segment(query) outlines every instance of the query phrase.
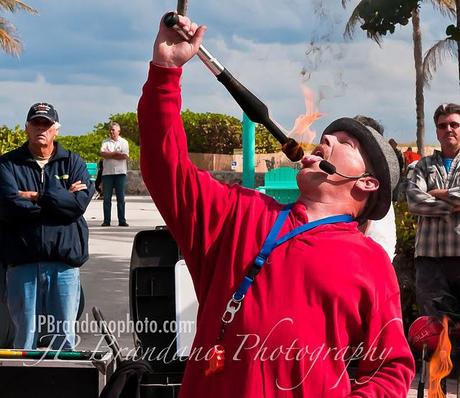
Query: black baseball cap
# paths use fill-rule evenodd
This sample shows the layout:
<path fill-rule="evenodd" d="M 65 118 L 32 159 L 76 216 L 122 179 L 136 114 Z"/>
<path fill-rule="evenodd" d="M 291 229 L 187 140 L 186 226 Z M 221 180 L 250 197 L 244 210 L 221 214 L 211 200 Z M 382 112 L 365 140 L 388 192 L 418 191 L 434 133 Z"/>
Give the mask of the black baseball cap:
<path fill-rule="evenodd" d="M 42 102 L 35 104 L 31 106 L 27 115 L 27 122 L 40 117 L 45 118 L 54 123 L 59 122 L 59 118 L 57 112 L 54 107 L 50 104 Z"/>

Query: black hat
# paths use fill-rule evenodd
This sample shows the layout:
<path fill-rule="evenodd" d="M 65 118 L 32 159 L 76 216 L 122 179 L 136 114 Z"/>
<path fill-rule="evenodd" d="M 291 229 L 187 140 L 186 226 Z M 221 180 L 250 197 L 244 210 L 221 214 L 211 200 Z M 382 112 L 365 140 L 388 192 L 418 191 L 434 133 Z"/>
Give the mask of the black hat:
<path fill-rule="evenodd" d="M 340 131 L 345 131 L 352 135 L 358 140 L 366 155 L 371 165 L 373 176 L 379 180 L 379 187 L 377 191 L 372 193 L 364 210 L 358 217 L 361 220 L 378 220 L 384 217 L 388 211 L 391 205 L 392 193 L 398 182 L 400 177 L 399 164 L 395 153 L 392 148 L 378 132 L 371 127 L 365 125 L 351 118 L 340 118 L 331 123 L 324 131 L 322 135 Z"/>
<path fill-rule="evenodd" d="M 57 112 L 53 106 L 53 105 L 46 103 L 43 102 L 32 105 L 27 115 L 27 121 L 37 118 L 41 117 L 45 118 L 54 123 L 59 122 L 59 118 Z"/>

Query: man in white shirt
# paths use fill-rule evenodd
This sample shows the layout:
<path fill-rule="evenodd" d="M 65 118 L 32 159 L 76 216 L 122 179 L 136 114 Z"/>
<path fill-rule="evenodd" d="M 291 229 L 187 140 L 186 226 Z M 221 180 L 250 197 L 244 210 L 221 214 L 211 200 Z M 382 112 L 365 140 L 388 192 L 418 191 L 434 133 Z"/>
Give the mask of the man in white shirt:
<path fill-rule="evenodd" d="M 387 253 L 391 262 L 394 259 L 397 240 L 396 233 L 396 228 L 395 213 L 393 204 L 391 204 L 387 213 L 381 220 L 368 220 L 366 224 L 362 226 L 362 230 L 366 236 L 368 236 L 381 245 Z M 370 117 L 358 115 L 353 118 L 368 127 L 374 128 L 373 129 L 383 136 L 384 128 L 378 121 Z"/>
<path fill-rule="evenodd" d="M 396 232 L 396 226 L 395 213 L 394 209 L 393 204 L 389 208 L 388 212 L 382 219 L 369 221 L 365 233 L 365 235 L 370 237 L 376 242 L 380 244 L 387 253 L 391 261 L 393 261 L 395 254 L 395 250 L 397 241 Z"/>
<path fill-rule="evenodd" d="M 110 122 L 109 127 L 110 137 L 104 140 L 101 145 L 100 154 L 103 159 L 103 170 L 102 174 L 103 194 L 104 199 L 103 204 L 104 220 L 101 226 L 106 227 L 110 226 L 111 220 L 111 202 L 113 190 L 115 190 L 117 201 L 117 211 L 119 226 L 128 227 L 125 216 L 125 192 L 127 169 L 127 160 L 129 157 L 129 144 L 124 138 L 120 137 L 120 125 L 115 122 Z"/>

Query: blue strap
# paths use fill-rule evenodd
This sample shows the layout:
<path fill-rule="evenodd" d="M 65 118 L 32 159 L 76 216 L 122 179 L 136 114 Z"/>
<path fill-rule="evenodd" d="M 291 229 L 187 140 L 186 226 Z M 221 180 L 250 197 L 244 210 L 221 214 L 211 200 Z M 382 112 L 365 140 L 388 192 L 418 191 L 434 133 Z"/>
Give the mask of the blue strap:
<path fill-rule="evenodd" d="M 332 216 L 313 221 L 296 228 L 277 239 L 276 239 L 293 205 L 292 203 L 284 207 L 278 216 L 263 245 L 261 250 L 254 260 L 254 265 L 245 277 L 232 297 L 236 301 L 242 301 L 249 288 L 252 284 L 256 276 L 263 266 L 271 253 L 275 248 L 284 243 L 295 236 L 321 225 L 338 223 L 343 222 L 345 223 L 353 221 L 353 216 L 344 214 Z"/>
<path fill-rule="evenodd" d="M 293 230 L 287 233 L 281 237 L 276 242 L 276 247 L 297 235 L 310 230 L 318 226 L 328 224 L 333 224 L 342 222 L 347 223 L 353 221 L 353 217 L 350 215 L 343 214 L 341 215 L 337 215 L 324 218 L 313 221 L 296 228 Z"/>
<path fill-rule="evenodd" d="M 293 205 L 292 203 L 285 206 L 282 210 L 278 216 L 265 241 L 261 250 L 258 255 L 254 261 L 255 265 L 262 267 L 273 249 L 276 247 L 276 239 L 285 221 L 288 216 Z"/>

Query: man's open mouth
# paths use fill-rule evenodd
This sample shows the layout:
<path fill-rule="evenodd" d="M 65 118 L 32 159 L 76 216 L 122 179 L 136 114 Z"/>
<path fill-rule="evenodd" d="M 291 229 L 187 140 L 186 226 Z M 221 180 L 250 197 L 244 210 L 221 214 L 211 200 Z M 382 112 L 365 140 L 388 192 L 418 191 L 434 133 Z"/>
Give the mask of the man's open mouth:
<path fill-rule="evenodd" d="M 322 149 L 322 148 L 319 147 L 315 149 L 312 153 L 313 156 L 317 156 L 323 159 L 324 159 L 324 153 Z"/>

